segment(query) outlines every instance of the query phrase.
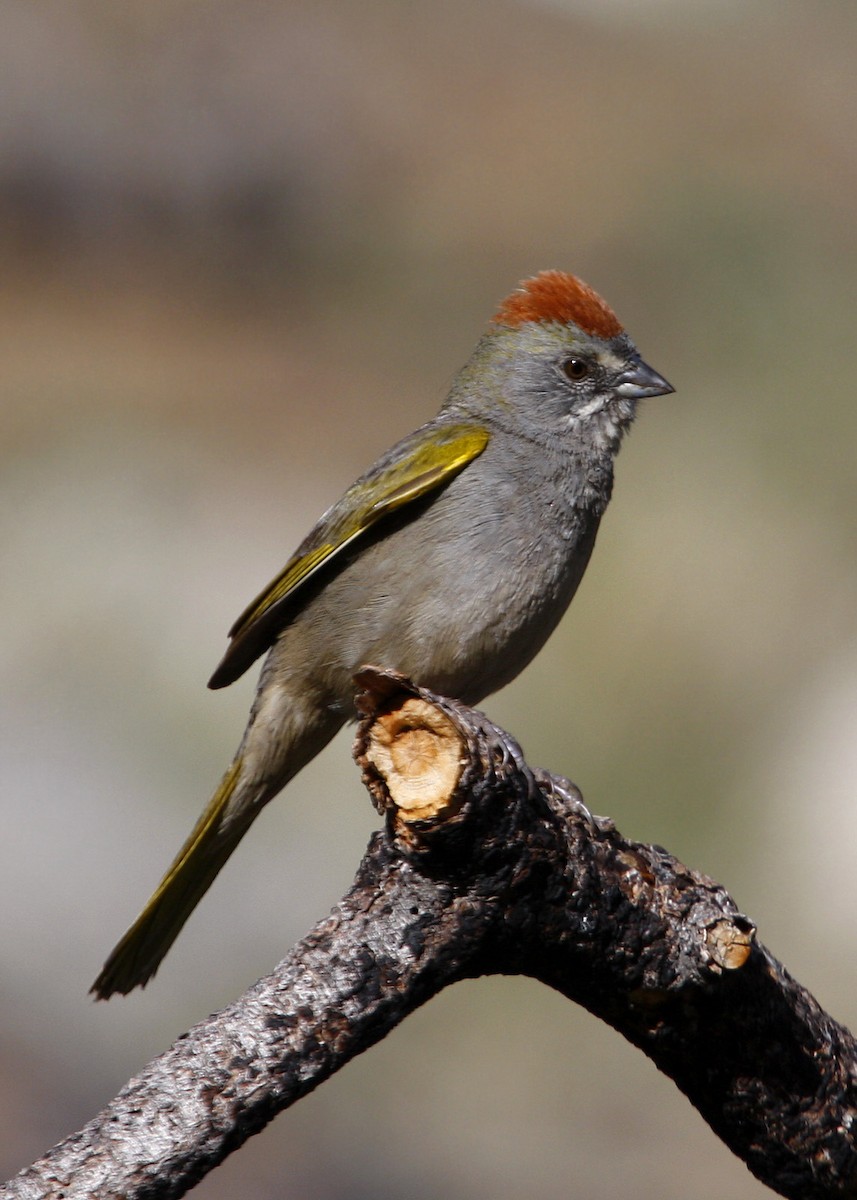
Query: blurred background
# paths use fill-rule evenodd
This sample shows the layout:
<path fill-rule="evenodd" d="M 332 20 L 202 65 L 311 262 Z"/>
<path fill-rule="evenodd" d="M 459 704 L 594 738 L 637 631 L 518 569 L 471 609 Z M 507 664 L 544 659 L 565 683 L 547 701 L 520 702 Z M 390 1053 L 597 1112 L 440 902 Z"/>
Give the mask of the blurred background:
<path fill-rule="evenodd" d="M 5 846 L 0 874 L 0 1152 L 4 1178 L 90 1118 L 145 1061 L 267 971 L 346 891 L 376 818 L 357 779 L 347 731 L 260 818 L 146 991 L 97 1006 L 86 992 L 106 954 L 142 905 L 207 800 L 242 731 L 257 672 L 216 695 L 205 689 L 233 618 L 278 569 L 317 516 L 387 445 L 433 413 L 501 297 L 522 277 L 550 265 L 578 272 L 612 303 L 646 358 L 675 384 L 677 395 L 647 403 L 618 464 L 616 493 L 580 596 L 544 654 L 486 709 L 522 742 L 530 762 L 573 777 L 594 810 L 721 880 L 758 924 L 761 938 L 837 1019 L 853 1024 L 857 741 L 857 417 L 852 370 L 857 251 L 857 9 L 851 1 L 610 0 L 333 3 L 322 0 L 30 4 L 11 0 L 0 8 L 0 792 Z M 750 1200 L 767 1195 L 649 1061 L 592 1018 L 529 979 L 487 979 L 450 989 L 245 1147 L 195 1190 L 200 1197 L 505 1200 L 506 1196 Z"/>

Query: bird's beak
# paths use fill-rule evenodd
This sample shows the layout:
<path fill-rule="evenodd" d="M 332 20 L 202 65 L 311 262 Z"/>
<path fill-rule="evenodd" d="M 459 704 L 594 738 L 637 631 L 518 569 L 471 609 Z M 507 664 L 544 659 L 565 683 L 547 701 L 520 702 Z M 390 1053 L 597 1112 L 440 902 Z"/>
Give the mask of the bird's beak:
<path fill-rule="evenodd" d="M 623 397 L 638 400 L 673 393 L 675 389 L 657 372 L 642 360 L 638 360 L 618 376 L 616 391 Z"/>

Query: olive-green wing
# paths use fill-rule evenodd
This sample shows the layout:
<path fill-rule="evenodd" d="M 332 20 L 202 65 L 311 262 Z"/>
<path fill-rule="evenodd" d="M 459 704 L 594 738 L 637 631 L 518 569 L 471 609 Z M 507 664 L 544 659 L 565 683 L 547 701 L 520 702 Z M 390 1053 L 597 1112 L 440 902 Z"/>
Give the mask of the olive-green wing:
<path fill-rule="evenodd" d="M 322 517 L 280 573 L 240 616 L 229 632 L 230 645 L 208 684 L 213 689 L 233 683 L 273 642 L 281 629 L 300 606 L 300 592 L 319 570 L 386 517 L 447 483 L 483 452 L 491 434 L 480 425 L 458 424 L 424 426 L 396 446 L 359 480 Z"/>

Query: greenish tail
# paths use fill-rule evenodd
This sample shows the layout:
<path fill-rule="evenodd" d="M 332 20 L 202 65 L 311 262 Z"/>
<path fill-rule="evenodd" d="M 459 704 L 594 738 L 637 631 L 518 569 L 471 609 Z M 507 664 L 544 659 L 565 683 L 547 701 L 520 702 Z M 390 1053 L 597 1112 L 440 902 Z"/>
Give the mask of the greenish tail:
<path fill-rule="evenodd" d="M 248 805 L 244 812 L 232 815 L 224 829 L 223 819 L 239 778 L 242 762 L 238 756 L 225 774 L 218 789 L 143 911 L 113 950 L 90 990 L 99 999 L 106 999 L 116 993 L 126 994 L 137 986 L 143 986 L 152 977 L 186 921 L 233 851 L 260 809 L 260 805 Z"/>

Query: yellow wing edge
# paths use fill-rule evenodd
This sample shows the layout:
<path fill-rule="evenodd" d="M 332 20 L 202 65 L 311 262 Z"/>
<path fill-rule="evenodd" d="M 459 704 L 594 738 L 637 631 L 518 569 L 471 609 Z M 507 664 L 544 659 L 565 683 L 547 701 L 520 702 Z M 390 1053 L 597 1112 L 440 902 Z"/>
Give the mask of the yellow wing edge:
<path fill-rule="evenodd" d="M 275 632 L 261 629 L 267 617 L 274 621 L 273 610 L 333 558 L 380 520 L 451 480 L 484 451 L 490 439 L 490 432 L 481 426 L 462 423 L 438 427 L 442 441 L 420 442 L 391 467 L 381 468 L 375 478 L 371 471 L 355 483 L 337 504 L 323 516 L 303 544 L 278 575 L 241 614 L 229 631 L 230 645 L 210 681 L 208 686 L 218 688 L 234 681 L 274 640 Z M 316 545 L 311 545 L 315 536 L 322 540 Z M 411 436 L 417 440 L 422 430 Z"/>
<path fill-rule="evenodd" d="M 452 426 L 458 434 L 444 443 L 442 448 L 456 451 L 442 462 L 429 465 L 417 475 L 411 475 L 401 482 L 395 482 L 407 469 L 418 465 L 422 457 L 431 457 L 423 448 L 401 464 L 392 472 L 391 487 L 371 503 L 355 509 L 353 527 L 334 541 L 327 541 L 290 560 L 282 571 L 239 617 L 230 631 L 230 638 L 238 636 L 312 575 L 333 556 L 341 551 L 378 521 L 450 480 L 484 451 L 490 437 L 489 431 L 477 426 Z"/>

